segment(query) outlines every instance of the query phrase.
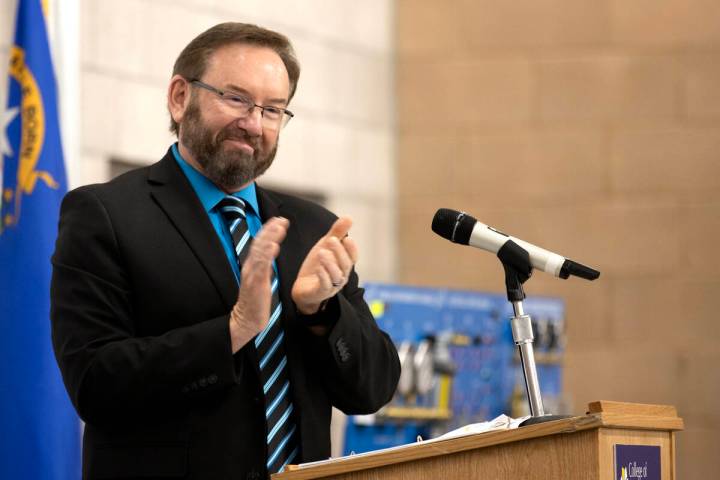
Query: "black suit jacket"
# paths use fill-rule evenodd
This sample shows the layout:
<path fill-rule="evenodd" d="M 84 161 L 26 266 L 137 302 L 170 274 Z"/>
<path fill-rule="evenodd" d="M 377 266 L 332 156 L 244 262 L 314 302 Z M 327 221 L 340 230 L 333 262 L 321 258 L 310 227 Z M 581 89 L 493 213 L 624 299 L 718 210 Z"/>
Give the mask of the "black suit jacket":
<path fill-rule="evenodd" d="M 194 190 L 169 151 L 159 163 L 127 173 L 106 184 L 85 186 L 68 193 L 63 202 L 53 266 L 51 321 L 54 350 L 70 397 L 85 423 L 83 454 L 84 478 L 264 478 L 266 453 L 263 397 L 254 350 L 248 346 L 232 355 L 228 324 L 229 313 L 237 297 L 237 283 L 222 246 Z M 307 252 L 332 224 L 336 216 L 316 204 L 258 188 L 261 219 L 280 215 L 291 221 L 277 261 L 292 395 L 300 434 L 302 462 L 326 458 L 330 455 L 329 424 L 332 404 L 349 414 L 371 413 L 390 400 L 400 373 L 396 350 L 387 335 L 379 330 L 364 301 L 355 272 L 343 290 L 331 300 L 324 319 L 298 316 L 290 296 L 290 289 Z M 326 321 L 333 327 L 325 338 L 311 334 L 305 323 L 314 320 Z"/>

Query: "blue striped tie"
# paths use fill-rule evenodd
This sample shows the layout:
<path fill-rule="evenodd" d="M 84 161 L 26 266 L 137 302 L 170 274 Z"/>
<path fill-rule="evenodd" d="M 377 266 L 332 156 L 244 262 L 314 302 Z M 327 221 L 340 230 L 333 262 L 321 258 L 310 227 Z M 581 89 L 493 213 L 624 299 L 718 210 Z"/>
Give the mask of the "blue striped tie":
<path fill-rule="evenodd" d="M 299 452 L 298 434 L 293 413 L 293 406 L 290 396 L 290 386 L 284 342 L 284 334 L 280 319 L 282 308 L 279 296 L 279 282 L 273 268 L 271 279 L 272 298 L 270 319 L 266 328 L 255 337 L 254 344 L 257 351 L 265 401 L 267 432 L 267 448 L 268 456 L 266 464 L 269 473 L 276 473 L 296 458 Z M 251 241 L 245 214 L 246 207 L 245 202 L 237 197 L 227 196 L 217 205 L 229 228 L 240 268 L 247 255 Z"/>

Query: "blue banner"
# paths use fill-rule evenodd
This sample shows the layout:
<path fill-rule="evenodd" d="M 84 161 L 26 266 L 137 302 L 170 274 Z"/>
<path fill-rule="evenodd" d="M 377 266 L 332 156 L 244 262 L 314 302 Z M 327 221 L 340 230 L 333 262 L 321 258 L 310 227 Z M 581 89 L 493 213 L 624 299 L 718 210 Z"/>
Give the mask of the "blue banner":
<path fill-rule="evenodd" d="M 0 145 L 3 167 L 0 220 L 0 479 L 76 479 L 80 477 L 80 424 L 64 388 L 51 346 L 49 312 L 50 258 L 54 248 L 60 202 L 67 189 L 58 118 L 56 83 L 51 58 L 44 11 L 40 0 L 19 0 L 14 41 L 10 52 L 8 105 L 0 105 Z"/>

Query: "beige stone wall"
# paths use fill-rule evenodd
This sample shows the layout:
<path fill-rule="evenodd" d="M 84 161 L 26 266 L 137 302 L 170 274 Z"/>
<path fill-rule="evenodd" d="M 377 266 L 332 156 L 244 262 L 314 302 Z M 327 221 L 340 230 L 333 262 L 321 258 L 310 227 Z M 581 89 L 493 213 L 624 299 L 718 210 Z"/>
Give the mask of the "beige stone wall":
<path fill-rule="evenodd" d="M 568 338 L 564 384 L 579 414 L 590 400 L 603 399 L 677 405 L 688 426 L 678 439 L 679 478 L 712 478 L 720 471 L 720 415 L 716 406 L 720 393 L 720 320 L 715 307 L 720 278 L 720 146 L 720 3 L 713 0 L 624 1 L 620 0 L 398 0 L 397 31 L 399 278 L 406 283 L 503 291 L 501 264 L 490 254 L 450 244 L 429 231 L 432 216 L 439 206 L 466 210 L 485 223 L 598 268 L 603 274 L 594 284 L 574 279 L 562 281 L 538 272 L 525 287 L 529 294 L 561 296 L 567 300 Z"/>

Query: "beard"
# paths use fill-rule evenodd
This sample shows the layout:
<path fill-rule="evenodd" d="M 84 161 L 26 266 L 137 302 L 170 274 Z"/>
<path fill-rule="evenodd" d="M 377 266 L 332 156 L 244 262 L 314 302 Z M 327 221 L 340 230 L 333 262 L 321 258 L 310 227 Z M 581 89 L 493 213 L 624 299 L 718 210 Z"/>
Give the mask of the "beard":
<path fill-rule="evenodd" d="M 262 152 L 260 137 L 250 137 L 233 122 L 227 125 L 215 135 L 207 127 L 202 117 L 197 101 L 193 98 L 190 102 L 180 125 L 183 145 L 190 151 L 203 170 L 204 175 L 218 186 L 228 192 L 236 190 L 254 180 L 264 173 L 273 162 L 277 149 L 277 144 L 268 152 Z M 228 139 L 242 141 L 254 148 L 252 154 L 236 149 L 224 148 L 223 142 Z"/>

